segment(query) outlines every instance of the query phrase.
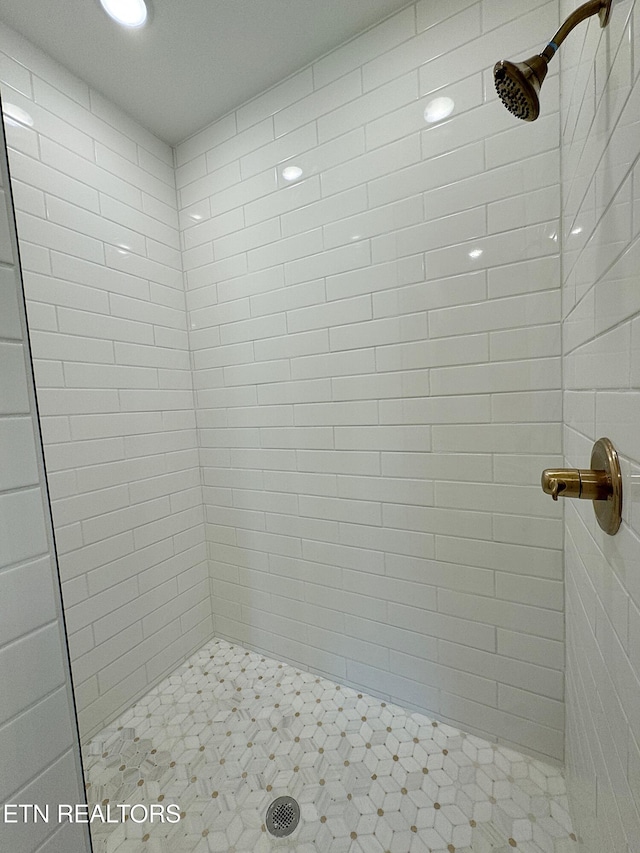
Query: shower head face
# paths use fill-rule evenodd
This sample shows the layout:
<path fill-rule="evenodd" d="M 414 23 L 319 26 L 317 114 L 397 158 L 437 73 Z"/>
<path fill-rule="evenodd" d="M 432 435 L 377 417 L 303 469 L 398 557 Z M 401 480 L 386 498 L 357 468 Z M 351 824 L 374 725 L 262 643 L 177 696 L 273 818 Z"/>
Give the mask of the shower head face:
<path fill-rule="evenodd" d="M 494 66 L 494 80 L 497 93 L 503 104 L 514 116 L 525 121 L 533 121 L 538 118 L 540 111 L 539 91 L 547 71 L 547 60 L 541 56 L 536 56 L 524 62 L 514 63 L 504 59 Z"/>

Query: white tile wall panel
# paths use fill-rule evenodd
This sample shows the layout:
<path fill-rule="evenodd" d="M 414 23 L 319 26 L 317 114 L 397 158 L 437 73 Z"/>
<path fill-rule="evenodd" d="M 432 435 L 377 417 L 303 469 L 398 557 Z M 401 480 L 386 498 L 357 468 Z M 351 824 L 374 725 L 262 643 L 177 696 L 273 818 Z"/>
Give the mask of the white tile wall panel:
<path fill-rule="evenodd" d="M 184 245 L 212 249 L 188 273 L 187 305 L 199 327 L 193 339 L 201 442 L 216 624 L 229 637 L 274 649 L 292 647 L 308 667 L 320 661 L 356 684 L 366 681 L 324 632 L 306 633 L 291 610 L 270 615 L 256 593 L 266 591 L 263 552 L 273 572 L 284 558 L 290 580 L 303 580 L 315 564 L 325 585 L 308 584 L 307 601 L 352 614 L 333 628 L 353 637 L 358 611 L 377 627 L 353 645 L 354 659 L 367 666 L 366 683 L 388 684 L 389 648 L 424 659 L 438 688 L 397 676 L 386 690 L 405 702 L 428 696 L 433 712 L 460 688 L 467 699 L 447 706 L 460 726 L 477 727 L 478 712 L 486 734 L 561 758 L 561 716 L 542 688 L 527 722 L 518 690 L 529 686 L 501 680 L 501 664 L 512 667 L 526 655 L 527 637 L 540 658 L 545 641 L 553 651 L 556 684 L 562 667 L 556 592 L 561 575 L 559 521 L 537 491 L 540 467 L 560 451 L 558 249 L 558 157 L 547 137 L 557 134 L 557 74 L 547 81 L 548 112 L 530 140 L 489 92 L 487 71 L 506 42 L 523 48 L 552 31 L 559 17 L 553 3 L 538 4 L 524 20 L 462 0 L 441 11 L 424 1 L 401 11 L 178 147 Z M 459 642 L 461 628 L 468 644 L 485 650 L 492 669 L 473 673 L 490 714 L 471 702 L 471 682 L 441 664 L 435 642 L 416 653 L 415 630 Z M 426 129 L 423 109 L 436 89 L 456 100 L 456 112 L 446 122 Z M 395 601 L 404 581 L 438 593 L 410 608 Z M 277 174 L 285 164 L 303 168 L 303 180 L 290 186 Z M 491 512 L 482 503 L 482 484 L 493 484 Z M 465 603 L 465 616 L 444 613 Z M 275 122 L 276 140 L 269 139 L 269 117 Z M 372 573 L 383 574 L 380 586 L 371 583 Z M 459 58 L 454 74 L 448 55 Z"/>
<path fill-rule="evenodd" d="M 34 266 L 27 246 L 23 254 L 34 273 L 25 282 L 36 370 L 48 380 L 38 399 L 45 424 L 45 456 L 56 476 L 49 479 L 54 513 L 61 526 L 62 570 L 72 626 L 91 629 L 112 609 L 131 600 L 130 624 L 141 626 L 149 605 L 135 603 L 150 590 L 139 588 L 138 573 L 179 554 L 178 536 L 195 531 L 204 544 L 204 524 L 190 516 L 190 507 L 201 503 L 195 431 L 171 419 L 168 412 L 193 408 L 172 152 L 145 130 L 4 26 L 0 35 L 0 51 L 7 74 L 1 79 L 6 98 L 19 101 L 32 116 L 39 146 L 10 151 L 12 169 L 29 191 L 16 194 L 19 238 L 47 249 Z M 176 642 L 169 634 L 141 652 L 137 682 L 126 673 L 117 691 L 100 672 L 111 663 L 107 654 L 98 658 L 89 688 L 78 693 L 81 722 L 93 731 L 105 725 L 111 715 L 150 688 L 148 663 Z M 178 625 L 181 616 L 186 637 L 203 617 L 177 606 L 165 621 Z M 203 558 L 196 548 L 174 570 L 174 578 L 192 570 Z M 15 60 L 33 86 L 20 85 L 22 96 L 10 88 L 16 81 Z M 70 429 L 52 429 L 56 415 L 70 416 Z M 161 538 L 155 522 L 171 517 Z M 201 585 L 198 594 L 207 603 L 210 592 Z M 177 449 L 193 450 L 192 455 L 174 456 Z M 113 598 L 122 588 L 123 601 Z M 182 655 L 192 651 L 182 644 Z"/>
<path fill-rule="evenodd" d="M 2 802 L 54 802 L 59 789 L 82 802 L 82 778 L 57 575 L 57 564 L 53 553 L 51 519 L 45 499 L 46 488 L 26 327 L 4 135 L 0 127 L 0 178 L 2 214 L 0 218 L 0 301 L 4 316 L 0 325 L 0 357 L 2 361 L 2 379 L 0 415 L 0 597 L 0 673 L 5 687 L 0 704 L 0 760 L 3 770 L 0 786 Z M 44 824 L 10 839 L 4 831 L 3 840 L 22 853 L 40 850 L 55 833 L 55 828 Z M 79 853 L 90 849 L 88 833 L 76 826 L 66 841 Z M 17 64 L 7 59 L 1 66 L 15 82 L 27 83 L 24 75 L 16 77 Z M 39 792 L 45 799 L 28 799 Z M 17 675 L 24 672 L 30 673 L 28 680 Z"/>
<path fill-rule="evenodd" d="M 565 379 L 565 464 L 581 465 L 595 439 L 610 435 L 622 459 L 626 505 L 621 529 L 614 540 L 607 537 L 581 507 L 567 506 L 565 524 L 567 578 L 565 585 L 567 635 L 566 760 L 568 791 L 577 833 L 588 853 L 604 847 L 633 850 L 640 835 L 640 804 L 636 795 L 640 751 L 634 717 L 638 701 L 638 667 L 636 617 L 640 591 L 637 581 L 638 520 L 633 497 L 632 477 L 637 470 L 640 449 L 630 422 L 637 419 L 637 374 L 633 370 L 633 329 L 637 321 L 637 266 L 634 262 L 638 221 L 634 213 L 638 188 L 633 178 L 640 151 L 636 134 L 640 88 L 635 65 L 638 40 L 631 37 L 638 22 L 638 4 L 630 0 L 614 6 L 611 26 L 603 32 L 591 23 L 573 43 L 562 64 L 562 126 L 563 234 L 565 238 L 563 297 L 563 332 Z"/>

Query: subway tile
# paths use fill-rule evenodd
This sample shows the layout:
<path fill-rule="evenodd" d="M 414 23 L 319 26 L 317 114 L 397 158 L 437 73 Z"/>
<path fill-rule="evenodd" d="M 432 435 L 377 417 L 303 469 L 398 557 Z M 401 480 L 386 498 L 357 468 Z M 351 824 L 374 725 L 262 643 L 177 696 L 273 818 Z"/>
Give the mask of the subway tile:
<path fill-rule="evenodd" d="M 23 210 L 36 216 L 46 218 L 45 200 L 45 196 L 43 192 L 28 185 L 16 179 L 12 179 L 12 191 L 15 210 Z"/>
<path fill-rule="evenodd" d="M 383 504 L 383 524 L 396 529 L 424 531 L 434 534 L 451 535 L 458 535 L 462 537 L 488 540 L 492 537 L 491 519 L 488 513 L 442 507 L 437 505 L 433 507 L 400 506 L 393 504 Z"/>
<path fill-rule="evenodd" d="M 248 254 L 248 271 L 253 271 L 280 264 L 320 252 L 322 248 L 322 234 L 320 228 L 308 232 L 279 240 L 274 240 L 270 245 L 250 250 Z"/>
<path fill-rule="evenodd" d="M 297 426 L 329 425 L 368 424 L 378 424 L 378 407 L 376 402 L 371 401 L 363 402 L 338 402 L 303 404 L 295 404 L 294 409 L 294 419 Z"/>
<path fill-rule="evenodd" d="M 560 611 L 563 611 L 563 585 L 561 581 L 517 576 L 498 572 L 496 576 L 496 596 L 501 599 L 523 603 Z"/>
<path fill-rule="evenodd" d="M 420 59 L 422 92 L 433 91 L 465 77 L 486 65 L 485 56 L 500 56 L 505 44 L 509 44 L 514 54 L 524 51 L 530 46 L 544 43 L 557 25 L 557 8 L 552 2 L 537 7 L 515 20 L 480 36 L 479 6 L 472 6 L 453 17 L 426 30 L 423 37 L 431 43 L 436 42 L 438 49 L 424 52 L 428 60 Z M 448 50 L 442 50 L 436 40 L 441 31 L 449 36 Z M 457 35 L 458 30 L 462 25 L 465 21 L 465 31 Z M 384 70 L 379 60 L 381 74 Z M 470 34 L 477 37 L 469 38 Z"/>
<path fill-rule="evenodd" d="M 35 451 L 35 444 L 32 424 L 29 418 L 0 418 L 0 491 L 4 492 L 13 489 L 35 485 L 38 481 L 39 477 Z"/>
<path fill-rule="evenodd" d="M 178 191 L 179 207 L 183 209 L 187 208 L 192 209 L 196 208 L 201 209 L 201 205 L 206 199 L 230 189 L 237 192 L 237 185 L 241 178 L 239 161 L 235 160 L 220 167 L 189 183 Z M 210 199 L 208 206 L 209 213 L 215 215 L 219 212 L 212 204 Z M 233 198 L 233 191 L 229 194 Z"/>
<path fill-rule="evenodd" d="M 514 393 L 492 395 L 491 402 L 491 417 L 494 422 L 562 422 L 562 396 L 560 391 L 540 391 L 542 392 Z"/>
<path fill-rule="evenodd" d="M 206 151 L 207 172 L 212 172 L 220 168 L 227 163 L 240 159 L 245 155 L 262 147 L 274 139 L 273 130 L 273 122 L 269 117 L 238 133 L 228 140 L 222 142 Z"/>
<path fill-rule="evenodd" d="M 296 260 L 289 261 L 285 266 L 285 280 L 288 285 L 296 284 L 317 279 L 318 277 L 329 276 L 368 266 L 371 261 L 371 251 L 369 242 L 365 240 L 312 255 Z"/>
<path fill-rule="evenodd" d="M 119 175 L 121 179 L 142 189 L 146 192 L 169 205 L 175 204 L 175 189 L 128 160 L 100 143 L 95 142 L 95 160 L 97 164 L 111 173 Z"/>
<path fill-rule="evenodd" d="M 376 399 L 405 397 L 404 398 L 420 397 L 429 392 L 428 370 L 411 370 L 392 373 L 376 373 L 369 375 L 345 377 L 335 377 L 331 380 L 332 392 L 331 396 L 334 401 L 343 401 L 363 399 Z"/>
<path fill-rule="evenodd" d="M 477 142 L 459 149 L 407 165 L 400 169 L 382 177 L 370 179 L 368 183 L 370 203 L 376 206 L 404 198 L 415 193 L 416 185 L 428 195 L 427 191 L 437 187 L 443 187 L 461 182 L 464 178 L 476 175 L 484 170 L 484 151 L 481 143 Z M 485 199 L 477 203 L 482 204 Z"/>
<path fill-rule="evenodd" d="M 327 112 L 333 107 L 357 98 L 362 92 L 361 74 L 359 68 L 336 81 L 326 85 L 305 96 L 295 103 L 288 106 L 276 113 L 274 120 L 276 137 L 279 137 Z"/>
<path fill-rule="evenodd" d="M 361 155 L 357 160 L 344 163 L 325 170 L 321 177 L 321 182 L 323 195 L 330 195 L 397 171 L 419 161 L 421 157 L 419 136 L 415 134 L 404 139 L 391 143 L 373 151 Z"/>
<path fill-rule="evenodd" d="M 79 193 L 86 197 L 93 210 L 95 192 L 100 191 L 140 209 L 142 201 L 141 190 L 124 180 L 117 173 L 111 173 L 94 162 L 92 156 L 88 159 L 68 150 L 54 141 L 43 138 L 41 142 L 41 160 L 50 169 L 45 173 L 49 180 L 57 182 L 59 189 L 55 191 L 56 184 L 50 184 L 42 187 L 79 204 Z M 41 181 L 45 176 L 44 167 L 40 167 L 41 171 Z M 63 177 L 55 177 L 55 171 L 61 172 Z M 69 179 L 63 181 L 65 174 Z M 70 191 L 72 196 L 68 198 Z"/>
<path fill-rule="evenodd" d="M 323 229 L 324 245 L 327 249 L 357 240 L 397 231 L 421 221 L 423 212 L 422 199 L 417 195 L 399 202 L 378 208 L 358 215 L 325 225 Z"/>
<path fill-rule="evenodd" d="M 103 194 L 100 199 L 101 212 L 103 219 L 110 220 L 137 233 L 133 235 L 127 233 L 122 237 L 114 236 L 107 234 L 107 242 L 112 242 L 118 245 L 123 244 L 135 252 L 135 239 L 132 247 L 132 239 L 139 234 L 177 250 L 179 246 L 178 234 L 175 225 L 168 225 L 154 217 L 134 209 Z M 144 250 L 140 250 L 139 254 L 144 254 Z"/>
<path fill-rule="evenodd" d="M 109 268 L 73 255 L 63 254 L 54 251 L 51 256 L 52 274 L 61 280 L 87 286 L 87 281 L 91 281 L 91 286 L 103 290 L 120 293 L 130 296 L 136 296 L 140 298 L 149 297 L 149 286 L 147 282 L 121 271 Z M 77 304 L 71 307 L 83 307 Z"/>
<path fill-rule="evenodd" d="M 561 578 L 562 556 L 559 551 L 546 548 L 468 540 L 463 538 L 439 536 L 436 542 L 436 553 L 438 558 L 446 563 L 453 563 L 521 573 L 544 578 L 557 579 Z"/>
<path fill-rule="evenodd" d="M 435 309 L 458 304 L 476 303 L 486 299 L 486 276 L 484 270 L 466 275 L 461 275 L 453 278 L 430 282 L 421 282 L 411 286 L 399 287 L 383 292 L 373 294 L 374 316 L 398 316 L 421 310 Z M 414 260 L 410 257 L 407 261 Z"/>
<path fill-rule="evenodd" d="M 6 123 L 4 129 L 7 146 L 10 150 L 20 152 L 34 158 L 38 158 L 40 153 L 39 148 L 39 138 L 37 133 L 32 128 L 16 123 L 13 125 Z"/>
<path fill-rule="evenodd" d="M 408 453 L 382 452 L 382 473 L 388 477 L 420 477 L 426 479 L 451 480 L 459 480 L 475 482 L 490 481 L 492 462 L 490 455 L 431 453 L 422 451 Z"/>
<path fill-rule="evenodd" d="M 20 239 L 37 243 L 45 247 L 80 257 L 85 260 L 104 264 L 104 247 L 102 242 L 90 236 L 76 232 L 71 232 L 66 228 L 53 222 L 42 220 L 29 214 L 23 213 L 20 217 L 18 231 Z"/>
<path fill-rule="evenodd" d="M 95 139 L 100 139 L 113 150 L 132 162 L 136 162 L 137 152 L 135 143 L 117 129 L 115 125 L 105 122 L 100 118 L 86 109 L 85 105 L 79 105 L 76 100 L 50 85 L 38 76 L 33 76 L 34 100 L 60 119 L 66 121 L 71 128 L 81 129 Z"/>
<path fill-rule="evenodd" d="M 28 68 L 5 53 L 3 53 L 0 59 L 0 81 L 4 84 L 8 85 L 28 98 L 32 98 L 33 94 L 32 81 L 32 76 Z"/>
<path fill-rule="evenodd" d="M 505 264 L 552 255 L 557 252 L 557 245 L 554 239 L 555 231 L 551 222 L 547 224 L 523 227 L 517 230 L 467 241 L 458 245 L 432 250 L 427 257 L 427 279 L 434 279 L 466 273 L 476 268 L 487 269 Z"/>
<path fill-rule="evenodd" d="M 420 67 L 430 57 L 445 55 L 465 42 L 474 42 L 480 34 L 480 6 L 476 4 L 459 12 L 452 17 L 431 26 L 411 39 L 375 58 L 363 66 L 363 83 L 365 92 L 413 68 Z"/>
<path fill-rule="evenodd" d="M 430 334 L 435 337 L 457 334 L 505 329 L 511 330 L 521 326 L 535 326 L 556 321 L 559 315 L 560 301 L 558 291 L 544 292 L 540 293 L 489 300 L 470 306 L 459 306 L 434 310 L 429 312 L 429 326 Z"/>
<path fill-rule="evenodd" d="M 275 166 L 288 159 L 297 157 L 298 155 L 315 147 L 319 141 L 315 122 L 311 122 L 290 132 L 267 144 L 263 144 L 255 150 L 240 157 L 240 165 L 241 175 L 243 179 Z M 238 156 L 238 151 L 234 151 L 234 156 Z"/>
<path fill-rule="evenodd" d="M 494 363 L 487 365 L 477 365 L 461 367 L 447 367 L 432 369 L 431 374 L 431 393 L 436 395 L 441 394 L 462 394 L 518 391 L 524 387 L 533 391 L 557 388 L 560 382 L 560 367 L 559 358 L 539 359 Z"/>
<path fill-rule="evenodd" d="M 449 640 L 467 645 L 475 649 L 483 649 L 492 653 L 495 649 L 495 627 L 474 620 L 468 620 L 446 615 L 442 613 L 429 613 L 429 619 L 425 620 L 423 611 L 418 608 L 400 604 L 389 603 L 389 623 L 394 626 L 413 631 L 423 635 Z"/>
<path fill-rule="evenodd" d="M 417 32 L 420 32 L 452 16 L 474 4 L 477 0 L 454 0 L 445 8 L 435 7 L 427 0 L 421 0 L 416 5 Z"/>
<path fill-rule="evenodd" d="M 366 296 L 316 305 L 287 312 L 287 328 L 292 333 L 305 331 L 320 328 L 330 328 L 330 335 L 336 324 L 351 323 L 361 320 L 371 320 L 371 300 Z"/>
<path fill-rule="evenodd" d="M 532 691 L 528 687 L 523 690 L 500 684 L 498 688 L 498 707 L 510 713 L 563 732 L 564 726 L 564 705 L 562 701 L 550 699 L 542 696 L 532 695 Z"/>
<path fill-rule="evenodd" d="M 427 584 L 433 587 L 440 587 L 481 594 L 491 594 L 494 587 L 493 571 L 470 567 L 449 565 L 433 560 L 418 559 L 399 555 L 387 554 L 385 558 L 385 574 L 390 577 Z"/>
<path fill-rule="evenodd" d="M 488 597 L 482 598 L 454 591 L 442 590 L 438 596 L 438 607 L 441 612 L 464 618 L 471 618 L 494 625 L 512 630 L 516 629 L 549 639 L 560 640 L 563 636 L 563 614 L 538 607 L 507 602 Z"/>
<path fill-rule="evenodd" d="M 260 294 L 250 298 L 251 316 L 257 316 L 269 314 L 311 306 L 324 301 L 325 295 L 325 289 L 323 280 L 317 280 L 276 290 L 271 293 Z"/>
<path fill-rule="evenodd" d="M 29 99 L 25 98 L 16 91 L 10 91 L 11 102 L 31 116 L 40 135 L 61 145 L 79 155 L 90 160 L 93 159 L 93 140 L 88 134 L 70 125 L 66 119 L 60 117 L 51 111 Z"/>
<path fill-rule="evenodd" d="M 41 489 L 37 487 L 0 495 L 0 504 L 2 524 L 2 537 L 0 537 L 0 566 L 9 566 L 20 561 L 27 560 L 46 553 L 48 548 Z"/>
<path fill-rule="evenodd" d="M 513 358 L 522 359 L 561 355 L 561 328 L 559 324 L 549 324 L 530 328 L 518 328 L 513 330 L 495 331 L 490 334 L 490 352 L 492 361 L 508 360 Z"/>
<path fill-rule="evenodd" d="M 14 719 L 0 730 L 0 749 L 4 758 L 5 773 L 0 795 L 5 803 L 13 791 L 18 790 L 37 775 L 43 767 L 47 767 L 74 743 L 74 737 L 69 706 L 69 698 L 65 688 L 61 687 Z M 54 731 L 58 734 L 55 739 L 44 739 L 39 737 L 43 729 Z"/>
<path fill-rule="evenodd" d="M 353 101 L 330 111 L 320 116 L 317 122 L 319 140 L 323 142 L 334 138 L 387 114 L 399 106 L 416 100 L 418 96 L 418 76 L 416 70 L 412 69 L 408 73 L 365 94 Z M 397 139 L 400 134 L 392 138 Z"/>
<path fill-rule="evenodd" d="M 492 706 L 497 704 L 497 691 L 495 682 L 477 675 L 463 672 L 419 659 L 402 653 L 391 652 L 391 665 L 393 670 L 405 676 L 415 678 L 419 676 L 420 681 L 451 692 L 458 695 L 469 697 Z"/>
<path fill-rule="evenodd" d="M 561 432 L 559 424 L 516 424 L 512 425 L 485 424 L 472 426 L 463 425 L 433 426 L 433 449 L 437 451 L 483 453 L 524 453 L 531 452 L 535 454 L 546 453 L 559 454 L 561 444 Z"/>
<path fill-rule="evenodd" d="M 285 107 L 299 100 L 313 91 L 313 85 L 312 72 L 310 68 L 301 71 L 258 96 L 236 110 L 237 130 L 241 131 L 263 119 L 278 112 Z"/>
<path fill-rule="evenodd" d="M 486 335 L 462 335 L 457 337 L 392 344 L 382 347 L 376 347 L 376 364 L 379 371 L 412 370 L 416 368 L 433 368 L 451 364 L 458 365 L 462 362 L 469 365 L 487 360 L 489 343 Z M 431 386 L 431 394 L 438 394 Z M 487 365 L 482 365 L 480 369 L 484 369 Z M 459 370 L 466 372 L 466 367 Z M 398 322 L 402 324 L 403 317 Z M 454 389 L 453 393 L 460 393 Z"/>
<path fill-rule="evenodd" d="M 243 200 L 245 221 L 248 226 L 276 216 L 282 216 L 283 222 L 282 232 L 284 236 L 293 236 L 301 231 L 310 230 L 305 227 L 299 229 L 287 227 L 283 224 L 291 221 L 287 217 L 290 211 L 296 212 L 313 203 L 321 198 L 320 182 L 318 175 L 311 175 L 306 179 L 288 186 L 281 187 L 276 190 L 276 186 L 271 187 L 271 173 L 261 173 L 270 175 L 270 182 L 265 192 L 257 193 L 248 193 L 247 198 Z"/>
<path fill-rule="evenodd" d="M 392 400 L 380 401 L 380 424 L 469 423 L 486 423 L 490 416 L 490 400 L 485 396 L 479 396 L 469 395 L 461 397 L 428 397 L 398 400 Z"/>
<path fill-rule="evenodd" d="M 24 352 L 21 343 L 0 343 L 0 357 L 4 368 L 0 374 L 0 415 L 27 414 L 30 409 L 29 399 L 27 391 L 27 377 Z"/>
<path fill-rule="evenodd" d="M 46 556 L 12 569 L 1 571 L 0 576 L 0 588 L 3 593 L 0 597 L 2 617 L 0 639 L 3 645 L 19 637 L 54 621 L 57 617 L 56 602 L 54 594 L 53 577 L 50 556 Z M 38 589 L 38 595 L 31 597 L 31 605 L 28 611 L 24 611 L 20 605 L 33 589 Z"/>
<path fill-rule="evenodd" d="M 353 39 L 343 46 L 336 49 L 327 56 L 315 62 L 313 66 L 314 80 L 317 86 L 323 86 L 361 65 L 372 57 L 386 51 L 413 36 L 415 31 L 414 13 L 410 7 L 399 12 Z"/>
<path fill-rule="evenodd" d="M 0 704 L 0 712 L 3 720 L 8 720 L 33 706 L 43 697 L 64 685 L 66 673 L 63 663 L 63 653 L 59 625 L 54 623 L 40 629 L 4 647 L 0 656 L 0 674 L 5 684 L 12 683 L 12 677 L 15 672 L 20 670 L 29 672 L 32 677 L 20 680 L 10 691 L 4 691 Z"/>
<path fill-rule="evenodd" d="M 392 301 L 397 288 L 421 280 L 424 274 L 422 256 L 412 256 L 370 266 L 329 276 L 326 280 L 327 299 L 332 300 L 381 291 L 391 290 L 389 297 Z M 405 313 L 401 311 L 389 311 L 390 314 Z M 377 298 L 383 298 L 374 296 L 374 310 Z"/>
<path fill-rule="evenodd" d="M 236 125 L 235 114 L 229 114 L 194 134 L 180 144 L 177 149 L 177 165 L 181 166 L 218 144 L 223 142 L 233 136 L 236 131 Z"/>
<path fill-rule="evenodd" d="M 367 207 L 367 196 L 366 187 L 359 186 L 325 199 L 320 199 L 318 190 L 318 200 L 313 200 L 308 204 L 300 206 L 290 212 L 281 214 L 281 223 L 283 236 L 289 236 L 325 225 L 330 225 L 339 219 L 364 211 Z"/>
<path fill-rule="evenodd" d="M 371 149 L 424 129 L 426 121 L 432 122 L 437 114 L 437 98 L 446 98 L 454 102 L 456 115 L 483 104 L 483 91 L 482 76 L 477 74 L 466 80 L 442 88 L 437 92 L 398 108 L 402 101 L 398 99 L 385 114 L 368 123 L 366 127 L 367 148 Z M 436 99 L 430 96 L 437 95 Z"/>
<path fill-rule="evenodd" d="M 66 174 L 60 167 L 46 161 L 43 155 L 43 162 L 37 159 L 23 155 L 19 152 L 13 152 L 11 156 L 11 165 L 12 175 L 32 188 L 36 187 L 47 195 L 47 199 L 51 195 L 94 212 L 99 211 L 99 198 L 97 190 L 72 174 Z M 22 206 L 17 202 L 17 210 L 23 210 Z"/>
<path fill-rule="evenodd" d="M 500 732 L 500 737 L 512 743 L 522 744 L 522 748 L 536 751 L 540 754 L 558 761 L 562 753 L 563 733 L 555 729 L 528 721 L 502 710 L 492 708 L 463 697 L 459 697 L 443 691 L 441 695 L 441 713 L 453 722 L 464 728 L 469 725 L 481 725 L 483 729 Z"/>

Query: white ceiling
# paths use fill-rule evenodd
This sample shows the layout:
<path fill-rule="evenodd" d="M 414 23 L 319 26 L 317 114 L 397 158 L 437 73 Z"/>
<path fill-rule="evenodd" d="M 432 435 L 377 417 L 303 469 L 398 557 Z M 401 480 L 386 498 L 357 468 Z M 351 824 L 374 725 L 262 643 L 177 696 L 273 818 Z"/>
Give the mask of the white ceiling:
<path fill-rule="evenodd" d="M 172 145 L 184 138 L 398 9 L 407 5 L 407 0 L 148 0 L 153 15 L 149 24 L 140 30 L 124 30 L 105 15 L 97 0 L 1 0 L 0 18 Z"/>

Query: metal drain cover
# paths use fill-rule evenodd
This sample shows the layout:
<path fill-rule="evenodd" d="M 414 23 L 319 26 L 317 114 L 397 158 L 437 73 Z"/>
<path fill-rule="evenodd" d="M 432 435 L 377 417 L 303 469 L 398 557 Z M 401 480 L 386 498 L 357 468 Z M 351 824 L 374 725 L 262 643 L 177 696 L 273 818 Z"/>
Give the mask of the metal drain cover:
<path fill-rule="evenodd" d="M 266 815 L 266 826 L 269 833 L 276 837 L 285 837 L 291 835 L 298 825 L 300 818 L 300 807 L 296 800 L 289 796 L 282 796 L 274 800 L 268 807 Z"/>

